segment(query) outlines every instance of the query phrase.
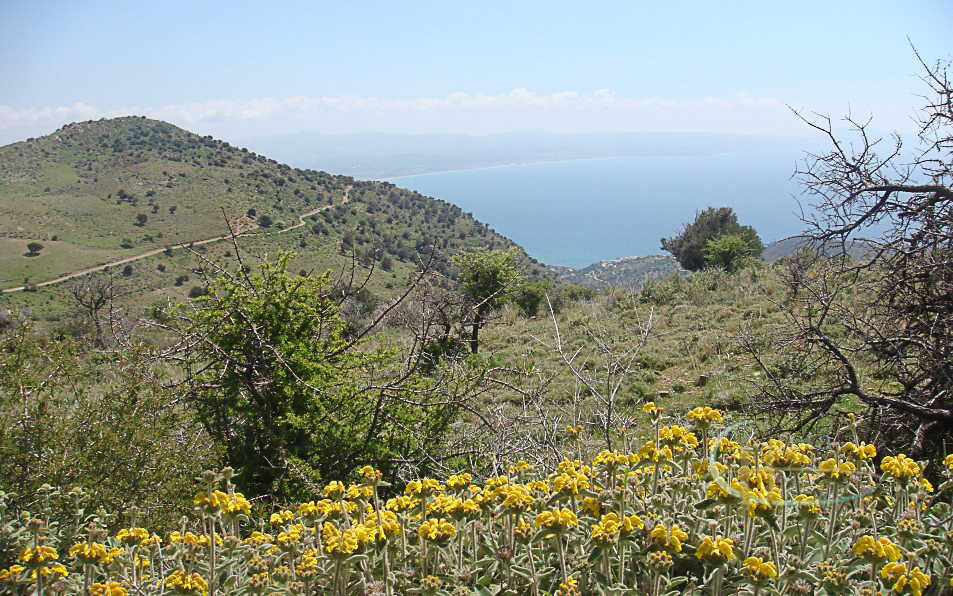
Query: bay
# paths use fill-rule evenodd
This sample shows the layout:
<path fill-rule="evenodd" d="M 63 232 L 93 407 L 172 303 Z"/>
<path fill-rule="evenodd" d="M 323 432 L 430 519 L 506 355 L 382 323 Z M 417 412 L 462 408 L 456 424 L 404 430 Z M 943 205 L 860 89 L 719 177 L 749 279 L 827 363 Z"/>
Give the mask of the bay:
<path fill-rule="evenodd" d="M 695 217 L 696 212 L 710 206 L 734 208 L 742 224 L 754 226 L 766 244 L 801 232 L 804 227 L 798 216 L 800 187 L 791 177 L 802 154 L 794 151 L 770 151 L 757 153 L 616 157 L 518 165 L 391 178 L 394 184 L 456 204 L 501 233 L 522 245 L 530 255 L 544 263 L 580 268 L 604 259 L 660 254 L 660 238 L 673 236 Z"/>

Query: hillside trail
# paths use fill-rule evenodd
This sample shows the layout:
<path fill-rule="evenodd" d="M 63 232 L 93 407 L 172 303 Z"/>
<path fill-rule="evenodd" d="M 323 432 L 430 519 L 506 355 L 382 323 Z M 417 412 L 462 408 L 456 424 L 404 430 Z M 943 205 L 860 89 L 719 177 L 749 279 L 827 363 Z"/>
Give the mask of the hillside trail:
<path fill-rule="evenodd" d="M 37 288 L 55 284 L 109 268 L 139 260 L 164 252 L 167 248 L 163 247 L 149 250 L 140 254 L 98 265 L 77 270 L 67 274 L 45 281 L 34 284 Z M 304 213 L 298 216 L 298 223 L 288 227 L 270 232 L 258 233 L 248 230 L 235 234 L 235 237 L 257 237 L 275 235 L 286 233 L 303 226 L 307 218 L 335 206 L 334 204 L 329 204 Z M 203 245 L 230 239 L 233 235 L 227 234 L 221 236 L 171 245 L 167 249 L 174 250 Z M 345 186 L 342 201 L 339 205 L 348 203 L 351 186 Z M 26 285 L 3 289 L 1 293 L 10 293 L 25 290 Z"/>

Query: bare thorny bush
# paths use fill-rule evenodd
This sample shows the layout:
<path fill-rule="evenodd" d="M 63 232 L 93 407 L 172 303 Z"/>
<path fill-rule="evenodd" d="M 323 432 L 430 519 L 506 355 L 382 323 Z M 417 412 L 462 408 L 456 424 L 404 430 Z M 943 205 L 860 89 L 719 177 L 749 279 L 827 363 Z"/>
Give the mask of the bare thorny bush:
<path fill-rule="evenodd" d="M 812 200 L 817 214 L 806 220 L 811 248 L 789 260 L 784 271 L 789 291 L 782 305 L 794 332 L 779 338 L 778 345 L 796 366 L 790 375 L 810 380 L 800 392 L 777 368 L 760 361 L 767 377 L 760 387 L 763 408 L 777 415 L 775 430 L 806 430 L 819 424 L 845 400 L 854 399 L 865 411 L 867 434 L 886 445 L 920 454 L 947 450 L 953 431 L 953 155 L 953 86 L 949 78 L 950 61 L 927 64 L 917 53 L 925 72 L 921 78 L 928 88 L 925 107 L 920 112 L 920 132 L 913 152 L 906 150 L 899 134 L 886 141 L 872 136 L 870 120 L 845 119 L 852 132 L 846 139 L 825 115 L 797 116 L 828 138 L 832 150 L 822 155 L 809 154 L 796 174 Z"/>

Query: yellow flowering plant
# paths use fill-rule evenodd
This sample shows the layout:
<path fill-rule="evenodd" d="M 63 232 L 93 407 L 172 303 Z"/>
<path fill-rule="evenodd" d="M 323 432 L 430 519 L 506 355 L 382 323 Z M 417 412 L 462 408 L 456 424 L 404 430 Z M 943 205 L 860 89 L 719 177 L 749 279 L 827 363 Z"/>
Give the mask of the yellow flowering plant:
<path fill-rule="evenodd" d="M 657 435 L 632 454 L 601 447 L 587 459 L 575 456 L 583 441 L 574 442 L 570 456 L 551 466 L 506 464 L 509 474 L 481 478 L 473 472 L 412 480 L 385 500 L 377 494 L 379 471 L 369 466 L 361 470 L 362 484 L 329 483 L 315 490 L 314 500 L 264 513 L 245 506 L 248 501 L 229 485 L 208 486 L 194 497 L 195 514 L 161 539 L 133 520 L 111 532 L 91 527 L 65 538 L 59 528 L 6 515 L 0 521 L 22 538 L 13 558 L 0 564 L 0 591 L 20 593 L 57 583 L 70 591 L 103 594 L 197 594 L 220 589 L 225 578 L 250 594 L 281 592 L 344 594 L 377 591 L 392 594 L 421 592 L 428 576 L 461 593 L 477 593 L 481 587 L 525 593 L 595 593 L 643 584 L 650 593 L 691 592 L 693 577 L 714 594 L 774 590 L 796 594 L 800 581 L 832 591 L 862 590 L 917 594 L 950 582 L 953 535 L 945 525 L 952 510 L 949 487 L 941 483 L 930 494 L 925 466 L 899 453 L 874 466 L 873 447 L 857 442 L 815 447 L 792 439 L 756 441 L 722 426 L 726 415 L 702 410 L 687 419 L 711 422 L 694 448 L 687 429 L 656 406 L 650 412 Z"/>

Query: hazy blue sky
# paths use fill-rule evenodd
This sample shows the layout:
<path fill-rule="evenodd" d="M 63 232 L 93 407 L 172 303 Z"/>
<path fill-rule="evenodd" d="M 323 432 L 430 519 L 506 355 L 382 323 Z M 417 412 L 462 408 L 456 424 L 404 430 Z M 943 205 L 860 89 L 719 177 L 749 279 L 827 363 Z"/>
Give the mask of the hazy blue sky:
<path fill-rule="evenodd" d="M 402 1 L 268 2 L 134 1 L 96 2 L 0 0 L 0 144 L 48 133 L 68 122 L 123 114 L 142 114 L 170 121 L 194 131 L 232 140 L 292 131 L 361 132 L 644 131 L 694 131 L 769 134 L 807 134 L 786 105 L 829 113 L 875 114 L 879 129 L 908 128 L 919 103 L 918 64 L 907 42 L 908 35 L 927 60 L 952 57 L 953 2 L 948 0 L 748 2 L 582 2 L 532 1 L 430 2 Z"/>

